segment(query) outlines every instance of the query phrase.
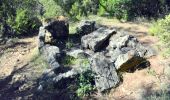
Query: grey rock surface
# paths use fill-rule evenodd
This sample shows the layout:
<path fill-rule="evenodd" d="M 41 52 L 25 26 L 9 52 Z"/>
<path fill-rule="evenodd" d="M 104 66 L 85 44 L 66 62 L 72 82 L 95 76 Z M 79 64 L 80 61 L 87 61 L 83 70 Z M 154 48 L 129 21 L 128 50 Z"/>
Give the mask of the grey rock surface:
<path fill-rule="evenodd" d="M 58 62 L 58 61 L 60 57 L 60 51 L 58 47 L 56 46 L 45 45 L 42 49 L 41 52 L 46 60 L 50 67 L 50 68 L 55 69 L 59 68 L 60 66 Z"/>
<path fill-rule="evenodd" d="M 91 68 L 92 70 L 95 74 L 95 82 L 96 86 L 101 92 L 111 88 L 114 87 L 115 87 L 119 84 L 120 80 L 120 79 L 113 64 L 107 59 L 106 59 L 102 53 L 98 53 L 94 55 L 91 60 Z"/>
<path fill-rule="evenodd" d="M 104 48 L 107 44 L 107 43 L 112 35 L 116 33 L 116 30 L 115 29 L 111 29 L 105 28 L 101 27 L 103 28 L 100 28 L 97 30 L 89 34 L 82 37 L 81 40 L 81 44 L 84 49 L 89 49 L 95 51 L 97 51 L 103 49 L 103 46 Z"/>
<path fill-rule="evenodd" d="M 142 57 L 146 58 L 151 57 L 157 54 L 156 53 L 153 49 L 150 48 L 152 47 L 146 47 L 141 44 L 134 36 L 123 33 L 118 32 L 117 34 L 113 35 L 110 39 L 109 46 L 107 47 L 108 51 L 111 51 L 113 55 L 113 51 L 114 53 L 116 49 L 117 50 L 121 50 L 119 51 L 122 52 L 123 54 L 128 52 L 129 51 L 133 50 L 134 52 L 138 52 L 139 56 Z M 118 51 L 116 52 L 117 53 Z"/>
<path fill-rule="evenodd" d="M 128 71 L 130 69 L 138 67 L 141 63 L 145 61 L 145 59 L 141 58 L 137 52 L 133 51 L 128 51 L 128 52 L 124 54 L 120 54 L 117 58 L 114 64 L 115 64 L 115 68 L 118 70 L 124 71 Z"/>

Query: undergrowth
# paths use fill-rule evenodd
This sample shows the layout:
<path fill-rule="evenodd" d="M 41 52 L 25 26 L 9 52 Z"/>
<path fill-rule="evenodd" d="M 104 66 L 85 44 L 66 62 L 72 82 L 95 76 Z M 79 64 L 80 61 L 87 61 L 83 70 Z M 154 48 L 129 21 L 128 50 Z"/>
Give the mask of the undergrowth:
<path fill-rule="evenodd" d="M 154 36 L 156 36 L 160 39 L 163 49 L 165 46 L 165 49 L 163 51 L 163 56 L 165 57 L 169 57 L 170 55 L 170 40 L 169 42 L 170 38 L 170 15 L 168 15 L 163 19 L 159 19 L 158 21 L 154 22 L 150 29 L 149 28 L 149 33 Z"/>

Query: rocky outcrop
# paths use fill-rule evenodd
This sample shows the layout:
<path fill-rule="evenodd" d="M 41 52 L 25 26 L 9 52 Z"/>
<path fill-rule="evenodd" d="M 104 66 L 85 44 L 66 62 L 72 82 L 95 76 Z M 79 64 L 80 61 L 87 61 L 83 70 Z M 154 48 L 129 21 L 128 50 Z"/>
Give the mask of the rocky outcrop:
<path fill-rule="evenodd" d="M 116 33 L 116 30 L 114 29 L 103 28 L 99 28 L 99 29 L 95 31 L 90 34 L 86 35 L 81 38 L 81 44 L 84 49 L 89 49 L 95 51 L 101 50 L 103 46 L 104 47 L 107 46 L 110 38 L 112 35 Z"/>
<path fill-rule="evenodd" d="M 42 80 L 43 83 L 47 83 L 58 85 L 58 87 L 62 87 L 61 86 L 66 83 L 69 83 L 70 79 L 74 79 L 73 80 L 77 79 L 77 76 L 82 73 L 88 70 L 91 70 L 94 74 L 94 78 L 95 84 L 98 90 L 102 92 L 111 88 L 115 87 L 119 85 L 121 78 L 120 80 L 119 72 L 126 72 L 132 69 L 134 69 L 132 70 L 138 69 L 139 65 L 140 65 L 147 62 L 147 58 L 155 55 L 155 52 L 150 47 L 146 47 L 141 44 L 134 36 L 130 35 L 125 32 L 121 32 L 117 31 L 113 28 L 103 27 L 97 28 L 95 22 L 91 21 L 85 21 L 79 25 L 78 30 L 78 34 L 80 34 L 81 38 L 81 45 L 75 48 L 73 47 L 67 50 L 68 49 L 61 49 L 61 47 L 57 47 L 56 45 L 52 45 L 45 42 L 46 40 L 46 35 L 48 32 L 52 34 L 52 37 L 59 40 L 59 42 L 66 43 L 61 41 L 63 37 L 67 37 L 68 35 L 67 31 L 64 30 L 68 28 L 66 24 L 57 22 L 55 22 L 55 21 L 48 24 L 44 24 L 44 26 L 40 27 L 39 36 L 39 49 L 42 54 L 43 54 L 51 68 L 52 71 L 47 72 L 43 77 Z M 61 52 L 65 55 L 70 56 L 76 59 L 80 59 L 82 60 L 77 60 L 77 65 L 70 65 L 68 70 L 66 67 L 60 65 L 64 65 L 57 62 L 65 57 L 62 57 Z M 83 65 L 84 61 L 81 59 L 85 59 L 89 61 L 89 65 Z M 38 88 L 40 88 L 44 85 L 40 85 L 40 87 Z M 83 69 L 86 67 L 88 69 Z"/>

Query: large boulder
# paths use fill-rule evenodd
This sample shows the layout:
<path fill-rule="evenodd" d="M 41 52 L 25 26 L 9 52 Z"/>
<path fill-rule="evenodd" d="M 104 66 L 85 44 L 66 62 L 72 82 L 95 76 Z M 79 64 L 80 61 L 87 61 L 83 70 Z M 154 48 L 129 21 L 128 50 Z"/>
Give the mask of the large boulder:
<path fill-rule="evenodd" d="M 109 40 L 112 35 L 116 33 L 116 30 L 114 29 L 110 29 L 102 27 L 97 30 L 89 34 L 82 37 L 81 40 L 81 44 L 84 49 L 89 49 L 95 51 L 96 51 L 100 50 L 108 45 Z"/>
<path fill-rule="evenodd" d="M 95 81 L 96 87 L 97 87 L 100 92 L 101 90 L 101 92 L 111 88 L 114 87 L 115 87 L 119 84 L 120 80 L 120 79 L 117 73 L 113 63 L 112 63 L 106 58 L 105 57 L 102 53 L 98 53 L 94 55 L 91 59 L 91 67 L 92 71 L 95 73 Z"/>
<path fill-rule="evenodd" d="M 81 22 L 80 22 L 79 26 L 77 28 L 77 33 L 81 35 L 85 35 L 90 33 L 96 30 L 97 28 L 96 29 L 96 25 L 95 21 L 83 21 Z"/>

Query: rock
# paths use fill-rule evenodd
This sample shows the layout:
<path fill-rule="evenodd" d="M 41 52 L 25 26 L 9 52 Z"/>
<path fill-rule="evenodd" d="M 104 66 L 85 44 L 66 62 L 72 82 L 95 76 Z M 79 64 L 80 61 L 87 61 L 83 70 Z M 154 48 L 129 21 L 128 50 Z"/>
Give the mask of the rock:
<path fill-rule="evenodd" d="M 38 41 L 38 48 L 41 49 L 45 44 L 45 35 L 46 31 L 45 33 L 46 29 L 43 28 L 45 27 L 41 27 L 39 28 Z"/>
<path fill-rule="evenodd" d="M 19 89 L 20 85 L 21 86 L 27 81 L 26 76 L 27 75 L 21 75 L 17 74 L 13 76 L 12 79 L 11 83 L 13 88 L 15 89 Z"/>
<path fill-rule="evenodd" d="M 97 28 L 95 26 L 96 22 L 95 24 L 95 21 L 84 21 L 80 22 L 79 28 L 78 26 L 77 28 L 77 33 L 79 33 L 81 35 L 85 35 L 90 33 L 96 30 Z"/>
<path fill-rule="evenodd" d="M 71 56 L 75 58 L 81 58 L 79 59 L 84 58 L 88 58 L 90 56 L 82 50 L 80 49 L 75 49 L 77 50 L 72 50 L 68 52 L 67 51 L 67 55 Z"/>
<path fill-rule="evenodd" d="M 56 46 L 45 45 L 42 49 L 41 52 L 46 60 L 50 67 L 50 68 L 55 69 L 59 68 L 60 66 L 58 62 L 58 61 L 60 58 L 60 51 L 58 47 Z"/>
<path fill-rule="evenodd" d="M 138 43 L 138 40 L 134 37 L 130 35 L 128 35 L 125 33 L 120 33 L 120 32 L 116 34 L 111 37 L 110 40 L 109 44 L 110 48 L 114 49 L 117 48 L 121 49 L 122 48 L 127 47 L 131 47 L 129 48 L 134 49 Z"/>
<path fill-rule="evenodd" d="M 138 52 L 140 56 L 140 57 L 149 58 L 156 55 L 156 51 L 150 47 L 148 46 L 149 47 L 144 47 L 143 45 L 139 43 L 136 47 L 136 49 Z"/>
<path fill-rule="evenodd" d="M 124 54 L 128 52 L 129 51 L 134 50 L 132 51 L 137 51 L 140 57 L 146 58 L 151 57 L 155 55 L 156 55 L 155 51 L 149 47 L 144 47 L 134 36 L 126 34 L 127 33 L 120 33 L 120 32 L 112 36 L 110 40 L 109 45 L 107 48 L 108 51 L 112 51 L 119 50 Z"/>
<path fill-rule="evenodd" d="M 60 81 L 65 78 L 75 78 L 73 77 L 79 74 L 77 70 L 72 69 L 72 70 L 69 71 L 65 73 L 60 74 L 54 78 L 53 79 L 54 82 L 56 83 Z"/>
<path fill-rule="evenodd" d="M 116 50 L 109 49 L 111 50 L 107 50 L 109 51 L 105 54 L 106 58 L 107 56 L 111 62 L 115 62 L 119 55 L 123 54 L 123 52 L 118 48 L 114 49 Z"/>
<path fill-rule="evenodd" d="M 112 35 L 116 33 L 116 31 L 117 30 L 113 29 L 102 28 L 104 27 L 100 28 L 97 30 L 89 34 L 82 37 L 81 40 L 81 44 L 84 49 L 89 49 L 95 51 L 97 51 L 103 49 L 103 47 L 107 46 L 107 43 Z"/>
<path fill-rule="evenodd" d="M 54 20 L 50 22 L 45 26 L 44 26 L 46 30 L 47 28 L 48 32 L 50 32 L 51 33 L 53 38 L 56 39 L 64 38 L 68 37 L 69 33 L 69 25 L 67 21 L 63 20 Z"/>
<path fill-rule="evenodd" d="M 74 69 L 72 69 L 64 73 L 61 73 L 57 75 L 52 71 L 50 70 L 43 74 L 43 75 L 40 80 L 39 85 L 40 86 L 36 89 L 39 91 L 43 91 L 44 90 L 49 86 L 55 86 L 55 87 L 60 89 L 64 89 L 68 86 L 65 86 L 68 84 L 76 78 L 76 77 L 80 72 Z"/>
<path fill-rule="evenodd" d="M 117 74 L 116 70 L 114 66 L 109 60 L 105 58 L 103 54 L 99 53 L 98 53 L 94 55 L 91 60 L 91 68 L 92 70 L 95 74 L 95 82 L 96 86 L 101 92 L 111 88 L 114 87 L 115 87 L 119 84 L 120 80 L 119 76 Z"/>
<path fill-rule="evenodd" d="M 140 57 L 140 56 L 137 52 L 133 51 L 128 51 L 127 53 L 119 55 L 116 60 L 115 62 L 115 66 L 117 70 L 124 71 L 128 71 L 129 69 L 136 68 L 142 63 L 147 60 L 145 60 L 145 59 Z"/>

